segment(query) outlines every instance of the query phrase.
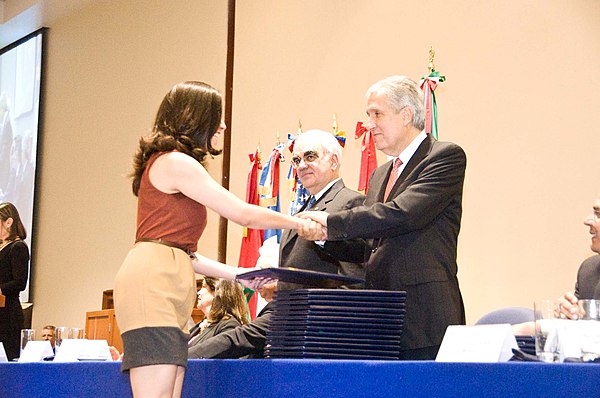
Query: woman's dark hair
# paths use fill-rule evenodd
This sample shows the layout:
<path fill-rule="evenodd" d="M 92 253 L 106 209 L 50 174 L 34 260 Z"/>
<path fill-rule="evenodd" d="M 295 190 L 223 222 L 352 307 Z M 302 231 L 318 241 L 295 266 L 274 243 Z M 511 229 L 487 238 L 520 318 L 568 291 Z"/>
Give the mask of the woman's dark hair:
<path fill-rule="evenodd" d="M 248 323 L 248 309 L 241 283 L 227 280 L 219 280 L 216 287 L 215 294 L 209 313 L 207 317 L 209 323 L 212 324 L 234 317 L 242 324 Z"/>
<path fill-rule="evenodd" d="M 187 81 L 176 85 L 166 94 L 159 107 L 152 132 L 149 136 L 140 138 L 139 147 L 134 157 L 134 169 L 131 175 L 133 179 L 132 185 L 133 193 L 137 196 L 142 174 L 151 155 L 157 152 L 166 152 L 176 150 L 192 157 L 204 165 L 206 154 L 217 155 L 222 152 L 212 147 L 211 140 L 220 126 L 222 114 L 222 97 L 218 91 L 206 83 L 194 81 Z"/>
<path fill-rule="evenodd" d="M 209 288 L 212 295 L 214 296 L 215 294 L 216 287 L 219 279 L 217 278 L 208 277 L 204 277 L 203 283 L 207 285 Z"/>
<path fill-rule="evenodd" d="M 3 223 L 10 218 L 12 218 L 13 222 L 9 229 L 9 235 L 6 239 L 10 241 L 14 240 L 18 238 L 24 240 L 27 236 L 26 230 L 22 222 L 19 214 L 17 209 L 12 203 L 8 202 L 0 203 L 0 219 Z"/>

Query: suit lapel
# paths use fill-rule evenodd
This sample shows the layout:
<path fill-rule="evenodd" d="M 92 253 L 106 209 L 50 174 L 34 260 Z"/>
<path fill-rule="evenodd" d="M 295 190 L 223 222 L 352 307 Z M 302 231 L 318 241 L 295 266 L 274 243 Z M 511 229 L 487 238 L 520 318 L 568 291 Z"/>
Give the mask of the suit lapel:
<path fill-rule="evenodd" d="M 298 234 L 295 230 L 284 230 L 283 229 L 280 243 L 280 247 L 283 248 Z M 305 209 L 308 204 L 308 200 L 306 200 L 306 201 L 301 207 L 295 214 L 299 213 L 305 210 Z"/>
<path fill-rule="evenodd" d="M 341 179 L 335 182 L 330 189 L 319 199 L 311 209 L 315 211 L 326 211 L 328 205 L 345 186 Z"/>

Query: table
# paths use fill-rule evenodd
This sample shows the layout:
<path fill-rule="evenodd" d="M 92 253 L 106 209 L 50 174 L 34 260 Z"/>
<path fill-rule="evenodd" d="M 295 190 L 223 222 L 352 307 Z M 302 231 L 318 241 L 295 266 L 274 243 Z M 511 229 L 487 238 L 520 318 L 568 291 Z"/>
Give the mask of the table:
<path fill-rule="evenodd" d="M 263 398 L 322 397 L 426 397 L 498 396 L 505 397 L 600 397 L 600 364 L 554 364 L 513 362 L 509 363 L 438 363 L 431 361 L 414 362 L 392 361 L 307 360 L 279 359 L 275 360 L 190 360 L 184 383 L 183 397 L 209 397 L 214 398 L 252 396 Z M 119 362 L 95 362 L 57 363 L 0 363 L 0 397 L 131 397 L 128 375 L 121 373 Z"/>

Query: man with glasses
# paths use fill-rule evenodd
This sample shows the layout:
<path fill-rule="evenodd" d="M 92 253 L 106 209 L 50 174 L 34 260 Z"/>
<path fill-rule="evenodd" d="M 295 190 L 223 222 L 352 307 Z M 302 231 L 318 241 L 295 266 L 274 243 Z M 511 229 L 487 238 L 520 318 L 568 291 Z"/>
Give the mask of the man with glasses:
<path fill-rule="evenodd" d="M 364 196 L 346 187 L 339 177 L 339 172 L 342 159 L 341 147 L 333 134 L 319 130 L 309 130 L 299 135 L 295 140 L 291 161 L 301 182 L 311 195 L 299 211 L 311 210 L 336 211 L 349 209 L 363 204 Z M 277 284 L 268 284 L 259 289 L 259 293 L 268 303 L 254 320 L 248 324 L 240 326 L 209 339 L 189 350 L 189 358 L 237 358 L 241 357 L 262 358 L 267 332 L 274 307 L 272 305 L 273 295 L 276 290 L 287 290 L 299 288 L 311 287 L 278 281 Z M 364 269 L 360 260 L 356 263 L 340 261 L 322 249 L 322 245 L 306 240 L 299 236 L 295 230 L 285 230 L 282 234 L 279 250 L 279 267 L 288 267 L 364 278 Z M 266 265 L 277 256 L 266 256 L 266 260 L 258 259 Z M 358 288 L 363 286 L 350 286 Z"/>
<path fill-rule="evenodd" d="M 299 211 L 304 211 L 308 209 L 332 212 L 349 209 L 363 204 L 364 196 L 346 187 L 339 175 L 342 158 L 341 147 L 336 138 L 331 133 L 320 130 L 309 130 L 299 135 L 295 140 L 291 160 L 292 166 L 296 169 L 299 180 L 311 195 L 304 205 Z M 330 254 L 323 250 L 321 246 L 299 236 L 295 230 L 285 230 L 281 236 L 279 259 L 279 267 L 289 267 L 344 275 L 364 279 L 364 271 L 361 259 L 353 263 L 340 261 Z M 286 290 L 305 287 L 295 284 L 279 282 L 278 290 Z"/>
<path fill-rule="evenodd" d="M 585 219 L 584 223 L 589 229 L 591 236 L 591 250 L 597 254 L 585 260 L 579 268 L 574 293 L 570 292 L 566 292 L 560 301 L 560 306 L 561 312 L 564 316 L 575 320 L 579 311 L 577 303 L 579 299 L 600 299 L 600 207 L 600 198 L 594 202 L 592 214 Z"/>
<path fill-rule="evenodd" d="M 322 224 L 321 228 L 304 228 L 300 233 L 308 239 L 327 240 L 324 249 L 343 260 L 352 260 L 351 256 L 357 254 L 358 258 L 367 259 L 365 289 L 398 290 L 407 292 L 405 324 L 401 341 L 401 359 L 418 360 L 435 358 L 448 325 L 465 323 L 464 307 L 457 277 L 457 244 L 462 212 L 462 194 L 466 163 L 465 152 L 457 144 L 437 141 L 425 131 L 425 115 L 422 92 L 415 82 L 404 76 L 393 76 L 375 83 L 367 92 L 367 108 L 368 122 L 364 126 L 372 132 L 376 148 L 393 159 L 376 169 L 371 178 L 364 206 L 337 212 L 309 212 L 305 215 Z M 363 251 L 357 253 L 357 244 L 348 245 L 344 240 L 362 238 L 367 240 Z"/>

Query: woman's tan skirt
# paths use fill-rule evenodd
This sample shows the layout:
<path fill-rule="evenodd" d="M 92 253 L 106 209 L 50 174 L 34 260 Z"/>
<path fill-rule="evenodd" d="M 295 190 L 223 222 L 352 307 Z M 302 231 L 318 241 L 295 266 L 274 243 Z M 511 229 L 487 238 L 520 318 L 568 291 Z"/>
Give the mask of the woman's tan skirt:
<path fill-rule="evenodd" d="M 128 253 L 116 277 L 114 291 L 114 300 L 117 322 L 121 332 L 124 348 L 122 370 L 128 370 L 135 367 L 159 364 L 174 364 L 180 366 L 187 366 L 187 342 L 188 336 L 187 323 L 192 311 L 196 296 L 196 281 L 190 258 L 183 250 L 151 242 L 138 242 Z"/>

